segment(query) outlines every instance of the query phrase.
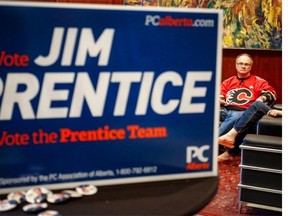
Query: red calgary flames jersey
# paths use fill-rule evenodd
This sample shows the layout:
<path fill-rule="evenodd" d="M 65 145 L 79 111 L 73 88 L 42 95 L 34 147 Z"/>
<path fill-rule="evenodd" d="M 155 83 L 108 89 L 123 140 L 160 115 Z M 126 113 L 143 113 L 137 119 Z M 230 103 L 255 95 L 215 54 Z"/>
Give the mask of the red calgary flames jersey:
<path fill-rule="evenodd" d="M 257 76 L 253 75 L 251 75 L 251 76 L 245 79 L 240 79 L 236 76 L 233 76 L 225 80 L 221 83 L 221 91 L 220 96 L 225 98 L 227 105 L 227 106 L 232 107 L 243 110 L 248 108 L 263 92 L 267 92 L 267 91 L 274 95 L 275 100 L 276 98 L 276 93 L 275 89 L 271 86 L 269 85 L 267 81 Z"/>

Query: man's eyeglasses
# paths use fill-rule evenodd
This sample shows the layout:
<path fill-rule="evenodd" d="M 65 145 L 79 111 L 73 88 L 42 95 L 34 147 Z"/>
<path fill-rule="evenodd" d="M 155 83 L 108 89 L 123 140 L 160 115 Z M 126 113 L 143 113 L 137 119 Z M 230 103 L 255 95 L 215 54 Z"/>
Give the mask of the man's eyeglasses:
<path fill-rule="evenodd" d="M 238 66 L 243 66 L 248 67 L 252 65 L 248 63 L 246 63 L 238 62 L 237 65 Z"/>

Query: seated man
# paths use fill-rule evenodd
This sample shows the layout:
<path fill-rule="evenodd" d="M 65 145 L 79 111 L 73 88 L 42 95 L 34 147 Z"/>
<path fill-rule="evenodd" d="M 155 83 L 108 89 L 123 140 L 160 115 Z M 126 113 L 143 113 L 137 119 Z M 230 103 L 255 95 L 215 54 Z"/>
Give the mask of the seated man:
<path fill-rule="evenodd" d="M 251 56 L 245 53 L 244 53 L 236 57 L 236 66 L 237 75 L 231 77 L 225 80 L 221 84 L 220 97 L 220 101 L 221 107 L 220 116 L 221 124 L 219 128 L 219 136 L 220 136 L 228 132 L 233 126 L 236 121 L 251 104 L 257 100 L 261 100 L 269 105 L 273 104 L 276 99 L 276 92 L 274 88 L 265 80 L 257 76 L 251 74 L 253 60 Z"/>
<path fill-rule="evenodd" d="M 247 108 L 253 103 L 257 100 L 264 102 L 269 105 L 271 105 L 275 102 L 276 98 L 276 92 L 274 88 L 265 80 L 259 77 L 252 74 L 251 73 L 253 62 L 253 60 L 251 56 L 245 53 L 243 53 L 236 57 L 235 65 L 237 74 L 225 80 L 221 83 L 220 96 L 220 105 L 221 103 L 220 117 L 219 136 L 223 135 L 232 129 L 235 123 L 242 115 Z M 240 153 L 236 148 L 234 154 Z M 237 137 L 241 140 L 240 136 Z M 227 153 L 223 154 L 227 156 Z"/>

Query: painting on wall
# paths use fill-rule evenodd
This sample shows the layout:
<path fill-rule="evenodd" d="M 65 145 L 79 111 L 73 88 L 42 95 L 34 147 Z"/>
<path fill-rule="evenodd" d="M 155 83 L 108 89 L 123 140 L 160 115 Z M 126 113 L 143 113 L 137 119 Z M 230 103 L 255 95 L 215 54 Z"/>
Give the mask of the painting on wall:
<path fill-rule="evenodd" d="M 282 50 L 282 0 L 124 0 L 124 5 L 153 6 L 178 7 L 195 8 L 210 8 L 223 9 L 224 15 L 223 42 L 222 41 L 223 48 L 234 48 L 257 49 L 263 49 Z"/>

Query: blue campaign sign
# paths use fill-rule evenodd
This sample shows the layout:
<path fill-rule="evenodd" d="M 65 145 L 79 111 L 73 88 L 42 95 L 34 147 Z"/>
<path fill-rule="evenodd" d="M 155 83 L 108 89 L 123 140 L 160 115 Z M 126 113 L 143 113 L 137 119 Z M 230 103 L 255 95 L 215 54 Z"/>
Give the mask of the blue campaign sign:
<path fill-rule="evenodd" d="M 25 188 L 37 185 L 44 185 L 52 188 L 63 188 L 81 183 L 88 182 L 100 185 L 191 178 L 217 175 L 217 165 L 216 158 L 218 151 L 217 141 L 218 129 L 218 94 L 220 82 L 221 59 L 222 11 L 210 9 L 151 8 L 140 7 L 79 4 L 0 2 L 1 35 L 0 41 L 0 192 L 4 192 L 17 188 Z"/>

